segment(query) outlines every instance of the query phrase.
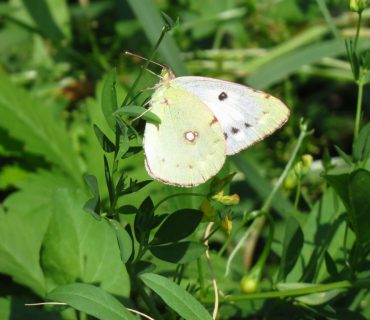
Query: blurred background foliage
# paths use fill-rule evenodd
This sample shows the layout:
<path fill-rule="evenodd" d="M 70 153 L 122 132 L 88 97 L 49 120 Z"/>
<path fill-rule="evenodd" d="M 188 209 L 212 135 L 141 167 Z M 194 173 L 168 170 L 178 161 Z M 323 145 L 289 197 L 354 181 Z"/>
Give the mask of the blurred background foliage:
<path fill-rule="evenodd" d="M 122 101 L 140 69 L 142 61 L 123 54 L 126 50 L 148 57 L 164 25 L 161 11 L 178 21 L 178 25 L 167 35 L 159 47 L 157 60 L 170 66 L 177 75 L 201 75 L 234 81 L 270 92 L 285 101 L 291 110 L 290 120 L 277 134 L 228 161 L 221 175 L 231 171 L 238 171 L 230 188 L 241 196 L 241 203 L 233 209 L 234 229 L 244 214 L 260 206 L 271 190 L 271 186 L 290 157 L 299 133 L 300 118 L 306 118 L 314 132 L 304 143 L 299 155 L 310 154 L 314 159 L 310 172 L 302 181 L 302 200 L 294 206 L 296 181 L 294 174 L 271 204 L 278 219 L 274 253 L 267 264 L 275 271 L 280 257 L 287 212 L 294 212 L 299 222 L 310 220 L 308 212 L 324 209 L 315 207 L 328 186 L 320 176 L 323 170 L 322 159 L 330 159 L 332 163 L 343 163 L 334 146 L 351 154 L 357 93 L 343 39 L 355 37 L 357 16 L 349 11 L 347 1 L 340 0 L 316 1 L 290 0 L 179 0 L 175 1 L 165 0 L 75 0 L 1 0 L 0 5 L 0 193 L 2 202 L 0 225 L 0 319 L 7 319 L 10 313 L 21 319 L 25 312 L 38 318 L 69 317 L 68 310 L 46 315 L 38 309 L 24 310 L 23 301 L 39 301 L 52 289 L 73 279 L 82 279 L 88 282 L 100 282 L 107 291 L 126 299 L 130 296 L 126 271 L 118 271 L 117 276 L 127 287 L 111 283 L 107 276 L 114 273 L 108 263 L 97 277 L 73 269 L 61 254 L 65 237 L 76 237 L 70 244 L 82 247 L 75 262 L 93 254 L 90 241 L 96 241 L 101 250 L 118 250 L 117 245 L 101 244 L 112 236 L 104 225 L 96 227 L 85 241 L 67 227 L 57 230 L 68 210 L 80 211 L 89 194 L 82 177 L 89 172 L 97 176 L 104 208 L 108 200 L 103 167 L 103 154 L 91 125 L 97 124 L 111 140 L 113 136 L 100 108 L 102 86 L 108 72 L 117 67 L 118 104 Z M 297 304 L 278 302 L 268 306 L 259 301 L 254 304 L 225 306 L 223 316 L 242 317 L 262 309 L 268 314 L 291 315 L 293 309 L 299 319 L 321 316 L 332 311 L 328 306 L 319 311 L 310 307 L 300 309 Z M 149 193 L 155 202 L 180 190 L 154 182 L 139 192 L 120 198 L 120 205 L 139 205 Z M 147 179 L 142 153 L 125 160 L 120 168 L 131 178 L 141 180 Z M 199 208 L 201 199 L 180 197 L 167 202 L 161 208 L 162 212 L 188 207 Z M 370 10 L 364 10 L 359 50 L 370 49 Z M 341 304 L 353 311 L 363 307 L 365 316 L 370 314 L 367 299 L 362 306 L 355 295 Z M 245 270 L 241 268 L 223 284 L 225 290 L 239 290 L 239 280 Z M 140 83 L 140 89 L 151 87 L 159 80 L 147 72 Z M 340 210 L 335 205 L 340 200 L 325 192 L 327 210 Z M 370 93 L 364 89 L 364 124 L 369 118 Z M 226 235 L 218 234 L 210 247 L 220 248 L 225 241 Z M 324 265 L 311 280 L 320 281 L 328 278 Z M 302 272 L 297 265 L 290 279 L 298 281 Z M 313 217 L 304 232 L 308 235 L 315 230 Z M 340 248 L 337 244 L 332 259 L 340 258 Z M 139 99 L 142 103 L 151 94 L 146 90 Z M 81 220 L 71 224 L 79 228 L 86 222 Z M 324 225 L 332 223 L 335 216 L 325 221 Z M 224 268 L 225 260 L 219 260 L 220 269 Z M 243 254 L 236 258 L 243 266 Z M 191 279 L 193 270 L 190 266 L 187 274 Z M 321 243 L 319 239 L 312 239 L 312 244 Z M 197 190 L 205 190 L 208 186 L 201 186 Z M 151 70 L 160 73 L 155 65 Z M 340 238 L 344 231 L 335 235 Z"/>

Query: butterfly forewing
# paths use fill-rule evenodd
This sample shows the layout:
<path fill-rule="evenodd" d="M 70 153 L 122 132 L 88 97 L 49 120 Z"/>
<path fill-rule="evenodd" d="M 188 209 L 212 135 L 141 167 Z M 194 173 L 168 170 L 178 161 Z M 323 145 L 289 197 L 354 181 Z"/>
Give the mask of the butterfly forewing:
<path fill-rule="evenodd" d="M 170 81 L 169 84 L 157 90 L 152 97 L 151 111 L 161 118 L 161 124 L 155 125 L 147 122 L 144 137 L 144 147 L 147 170 L 152 177 L 165 183 L 180 186 L 194 186 L 204 182 L 217 173 L 221 168 L 225 160 L 226 146 L 223 131 L 219 122 L 212 112 L 199 98 L 183 89 L 179 88 Z"/>
<path fill-rule="evenodd" d="M 230 82 L 211 78 L 187 76 L 183 77 L 175 78 L 172 82 L 187 92 L 199 98 L 214 114 L 220 123 L 226 140 L 227 149 L 225 154 L 232 155 L 248 147 L 258 141 L 271 134 L 285 123 L 289 116 L 289 109 L 278 99 L 268 94 L 245 86 Z"/>

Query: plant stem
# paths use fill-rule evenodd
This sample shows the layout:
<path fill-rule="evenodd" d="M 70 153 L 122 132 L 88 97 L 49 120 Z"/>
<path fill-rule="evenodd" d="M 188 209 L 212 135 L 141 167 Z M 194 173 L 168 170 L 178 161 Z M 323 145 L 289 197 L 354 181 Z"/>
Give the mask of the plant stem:
<path fill-rule="evenodd" d="M 347 280 L 330 283 L 314 285 L 303 288 L 286 290 L 264 292 L 245 295 L 231 295 L 222 297 L 219 299 L 223 302 L 231 302 L 252 300 L 259 299 L 266 299 L 275 298 L 290 297 L 301 296 L 309 294 L 314 294 L 322 292 L 325 292 L 337 289 L 362 288 L 369 288 L 370 284 L 370 278 L 365 279 L 361 279 L 353 281 L 349 281 Z M 213 303 L 213 300 L 211 298 L 202 300 L 205 303 Z"/>
<path fill-rule="evenodd" d="M 360 78 L 357 83 L 358 87 L 357 101 L 356 112 L 355 120 L 354 137 L 354 141 L 353 141 L 354 143 L 357 139 L 360 128 L 361 116 L 362 110 L 363 90 L 364 85 L 363 80 L 361 75 Z"/>
<path fill-rule="evenodd" d="M 294 204 L 295 209 L 299 208 L 298 207 L 299 200 L 301 192 L 301 177 L 299 177 L 298 180 L 297 186 L 295 199 Z"/>
<path fill-rule="evenodd" d="M 161 204 L 170 199 L 175 197 L 182 196 L 195 196 L 204 197 L 208 196 L 206 194 L 196 193 L 189 192 L 185 192 L 183 193 L 179 193 L 170 195 L 164 198 L 156 204 L 156 205 L 153 210 L 155 211 Z"/>
<path fill-rule="evenodd" d="M 162 318 L 153 301 L 149 296 L 145 290 L 140 280 L 135 276 L 134 282 L 135 284 L 136 289 L 137 289 L 140 296 L 141 296 L 151 312 L 155 319 L 162 319 Z"/>
<path fill-rule="evenodd" d="M 353 51 L 356 51 L 357 49 L 357 45 L 360 32 L 360 30 L 362 19 L 362 12 L 359 12 L 358 15 L 358 19 L 357 23 L 356 32 L 354 43 Z"/>

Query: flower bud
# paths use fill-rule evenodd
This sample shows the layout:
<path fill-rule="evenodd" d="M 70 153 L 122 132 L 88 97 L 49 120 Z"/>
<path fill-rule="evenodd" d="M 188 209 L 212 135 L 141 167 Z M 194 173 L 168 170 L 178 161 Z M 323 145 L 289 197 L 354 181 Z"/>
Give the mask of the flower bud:
<path fill-rule="evenodd" d="M 227 205 L 236 205 L 240 202 L 240 198 L 238 194 L 228 195 L 224 195 L 224 191 L 223 190 L 213 196 L 212 199 L 222 204 Z"/>
<path fill-rule="evenodd" d="M 355 12 L 360 13 L 368 6 L 370 1 L 368 0 L 349 0 L 349 7 L 351 11 Z"/>
<path fill-rule="evenodd" d="M 240 282 L 241 291 L 247 294 L 254 293 L 257 291 L 258 287 L 258 282 L 256 278 L 252 276 L 248 275 L 244 275 Z"/>
<path fill-rule="evenodd" d="M 225 217 L 221 220 L 221 224 L 220 225 L 222 230 L 228 235 L 230 235 L 232 228 L 232 220 L 229 220 L 229 218 L 226 214 Z"/>

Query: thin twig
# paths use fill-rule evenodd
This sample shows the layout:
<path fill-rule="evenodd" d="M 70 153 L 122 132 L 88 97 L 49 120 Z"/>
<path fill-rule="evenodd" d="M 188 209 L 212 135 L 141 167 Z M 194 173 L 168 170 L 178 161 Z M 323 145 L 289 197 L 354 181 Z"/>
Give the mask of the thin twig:
<path fill-rule="evenodd" d="M 213 320 L 217 319 L 218 310 L 219 306 L 219 299 L 217 282 L 215 278 L 214 268 L 213 267 L 208 248 L 205 253 L 209 268 L 212 280 L 212 282 L 214 290 L 214 297 L 215 295 L 214 302 L 214 308 L 212 316 Z M 206 239 L 204 243 L 208 246 L 208 241 L 211 230 L 214 223 L 210 222 L 207 226 L 207 227 L 204 234 L 204 238 Z"/>

